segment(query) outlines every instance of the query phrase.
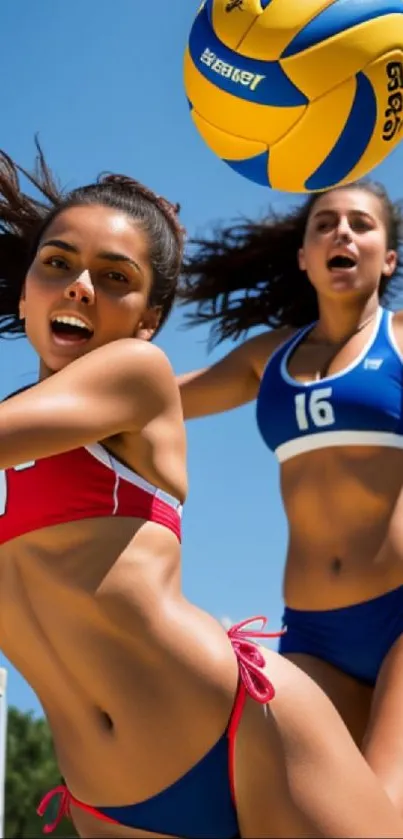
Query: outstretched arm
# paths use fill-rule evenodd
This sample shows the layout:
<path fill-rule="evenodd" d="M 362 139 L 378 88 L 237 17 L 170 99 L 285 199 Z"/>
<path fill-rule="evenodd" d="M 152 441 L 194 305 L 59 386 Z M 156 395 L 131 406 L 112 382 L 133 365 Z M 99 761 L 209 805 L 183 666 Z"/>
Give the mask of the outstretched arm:
<path fill-rule="evenodd" d="M 134 339 L 124 339 L 97 349 L 74 361 L 65 368 L 26 391 L 8 399 L 0 405 L 0 469 L 6 468 L 59 453 L 102 440 L 122 432 L 139 431 L 153 418 L 162 412 L 172 399 L 175 388 L 171 367 L 163 353 L 154 346 Z"/>
<path fill-rule="evenodd" d="M 239 407 L 255 399 L 259 390 L 260 374 L 270 353 L 280 338 L 274 333 L 265 333 L 247 341 L 229 353 L 214 365 L 195 371 L 183 374 L 177 377 L 181 395 L 184 415 L 185 420 L 219 413 Z"/>

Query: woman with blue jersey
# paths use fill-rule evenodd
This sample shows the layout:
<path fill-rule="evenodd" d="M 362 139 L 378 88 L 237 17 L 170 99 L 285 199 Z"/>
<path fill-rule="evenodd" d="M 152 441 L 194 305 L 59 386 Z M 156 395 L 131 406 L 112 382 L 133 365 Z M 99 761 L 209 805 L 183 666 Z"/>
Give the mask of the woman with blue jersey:
<path fill-rule="evenodd" d="M 316 680 L 332 700 L 398 809 L 403 812 L 403 394 L 403 312 L 391 313 L 379 303 L 391 280 L 398 278 L 402 221 L 400 213 L 381 186 L 362 182 L 310 197 L 304 205 L 283 218 L 272 215 L 261 223 L 241 223 L 218 232 L 215 239 L 199 241 L 187 266 L 182 296 L 185 302 L 198 304 L 195 321 L 210 321 L 217 341 L 238 336 L 259 325 L 274 327 L 246 341 L 213 366 L 179 377 L 186 419 L 227 411 L 257 398 L 257 422 L 264 441 L 280 462 L 283 499 L 290 529 L 284 588 L 286 605 L 280 651 Z"/>

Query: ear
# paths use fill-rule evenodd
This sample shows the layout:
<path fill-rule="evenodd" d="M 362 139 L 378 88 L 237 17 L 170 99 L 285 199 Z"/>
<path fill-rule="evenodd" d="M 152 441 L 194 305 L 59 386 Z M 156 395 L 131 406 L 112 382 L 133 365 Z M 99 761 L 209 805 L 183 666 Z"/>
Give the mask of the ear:
<path fill-rule="evenodd" d="M 299 248 L 297 256 L 299 269 L 302 271 L 306 271 L 306 264 L 304 250 L 303 248 Z"/>
<path fill-rule="evenodd" d="M 162 312 L 161 307 L 153 307 L 146 310 L 137 328 L 136 335 L 137 338 L 148 341 L 151 340 L 157 329 L 161 318 Z"/>
<path fill-rule="evenodd" d="M 20 297 L 19 304 L 19 316 L 20 320 L 24 320 L 25 318 L 25 286 L 23 286 Z"/>
<path fill-rule="evenodd" d="M 398 256 L 396 250 L 389 250 L 386 254 L 384 264 L 382 271 L 383 276 L 390 277 L 394 274 L 397 266 Z"/>

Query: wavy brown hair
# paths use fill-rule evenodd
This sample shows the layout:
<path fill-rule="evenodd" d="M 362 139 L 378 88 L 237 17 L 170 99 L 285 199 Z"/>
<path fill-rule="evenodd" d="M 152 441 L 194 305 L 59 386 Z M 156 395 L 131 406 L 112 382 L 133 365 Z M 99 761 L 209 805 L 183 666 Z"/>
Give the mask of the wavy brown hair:
<path fill-rule="evenodd" d="M 315 204 L 323 193 L 317 193 L 291 212 L 281 216 L 271 210 L 262 221 L 241 220 L 214 230 L 211 238 L 200 238 L 192 241 L 190 255 L 185 263 L 179 293 L 182 304 L 196 304 L 195 311 L 186 316 L 190 325 L 206 323 L 211 325 L 212 344 L 230 338 L 236 339 L 256 326 L 278 327 L 282 326 L 301 327 L 315 321 L 318 316 L 318 305 L 315 291 L 306 274 L 298 267 L 297 254 L 302 245 L 308 219 Z M 401 263 L 399 253 L 402 240 L 402 213 L 400 204 L 392 202 L 382 185 L 370 181 L 361 181 L 338 188 L 340 189 L 358 188 L 378 197 L 382 204 L 388 239 L 388 247 L 397 251 L 399 255 L 398 265 L 387 293 L 392 300 L 399 283 Z M 381 294 L 385 293 L 390 279 L 384 277 L 381 286 Z"/>
<path fill-rule="evenodd" d="M 36 164 L 33 173 L 16 164 L 5 152 L 0 152 L 0 336 L 24 334 L 24 325 L 18 315 L 18 305 L 24 281 L 40 240 L 47 227 L 61 211 L 71 206 L 103 205 L 125 213 L 144 229 L 149 239 L 150 260 L 154 272 L 149 305 L 161 307 L 160 329 L 168 316 L 174 301 L 183 258 L 184 230 L 179 223 L 178 214 L 179 208 L 130 177 L 118 174 L 101 174 L 96 182 L 65 193 L 58 185 L 46 161 L 39 143 L 36 138 Z M 22 191 L 20 179 L 22 173 L 38 194 L 38 198 L 33 198 Z"/>

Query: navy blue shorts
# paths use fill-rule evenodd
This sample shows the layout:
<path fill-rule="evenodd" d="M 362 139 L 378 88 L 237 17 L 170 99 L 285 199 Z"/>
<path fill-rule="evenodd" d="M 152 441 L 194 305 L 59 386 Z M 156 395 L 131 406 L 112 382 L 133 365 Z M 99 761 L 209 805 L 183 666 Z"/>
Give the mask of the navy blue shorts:
<path fill-rule="evenodd" d="M 286 607 L 283 616 L 283 627 L 288 630 L 281 638 L 279 648 L 280 654 L 295 653 L 304 653 L 326 661 L 345 673 L 363 682 L 374 685 L 383 661 L 396 640 L 403 632 L 403 586 L 402 586 L 374 599 L 346 607 L 323 611 L 312 611 L 298 610 Z"/>

